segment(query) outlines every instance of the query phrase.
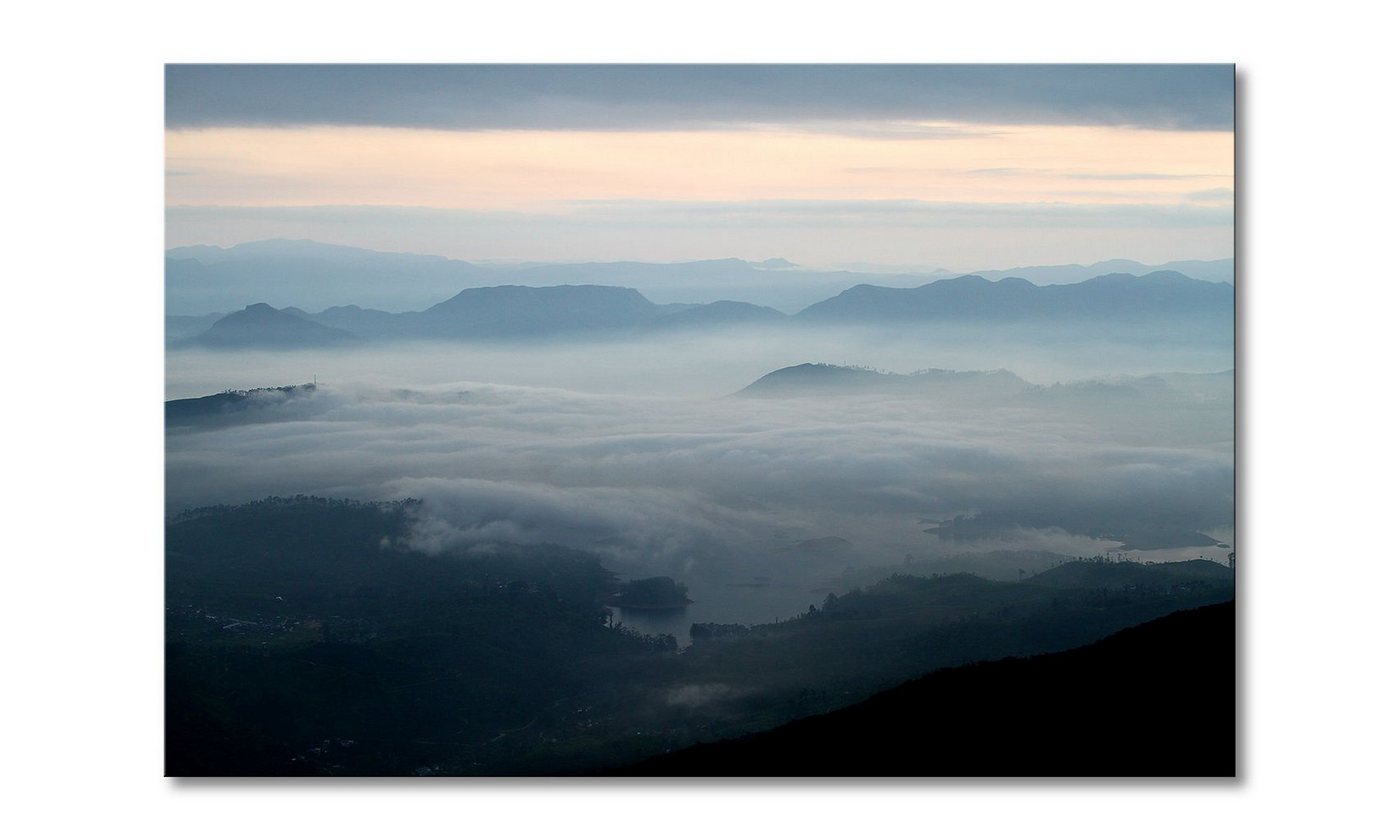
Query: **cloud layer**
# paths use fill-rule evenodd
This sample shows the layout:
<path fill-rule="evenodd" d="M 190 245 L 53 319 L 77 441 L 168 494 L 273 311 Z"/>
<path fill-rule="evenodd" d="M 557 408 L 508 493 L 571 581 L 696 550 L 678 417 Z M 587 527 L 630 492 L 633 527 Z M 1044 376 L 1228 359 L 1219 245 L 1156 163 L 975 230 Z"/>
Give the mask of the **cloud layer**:
<path fill-rule="evenodd" d="M 315 418 L 169 435 L 167 495 L 172 508 L 299 492 L 380 500 L 414 495 L 425 500 L 414 543 L 426 550 L 465 549 L 493 542 L 552 542 L 601 552 L 618 571 L 698 577 L 773 574 L 812 580 L 848 565 L 895 563 L 908 552 L 924 557 L 969 550 L 925 533 L 929 522 L 982 512 L 1015 525 L 987 538 L 981 548 L 1048 548 L 1076 553 L 1111 547 L 1091 534 L 1159 522 L 1194 529 L 1229 529 L 1233 524 L 1232 406 L 1224 401 L 1195 406 L 1169 401 L 1112 408 L 1089 404 L 1029 405 L 1012 401 L 999 408 L 966 411 L 920 399 L 864 398 L 778 401 L 587 395 L 563 390 L 464 384 L 409 391 L 343 386 L 317 392 Z M 855 546 L 854 558 L 793 550 L 798 541 L 839 535 Z"/>
<path fill-rule="evenodd" d="M 166 123 L 172 128 L 220 125 L 340 125 L 462 129 L 584 129 L 693 128 L 719 125 L 788 123 L 837 124 L 843 132 L 861 121 L 892 123 L 946 120 L 1022 124 L 1124 125 L 1154 128 L 1232 130 L 1235 74 L 1231 65 L 815 65 L 616 65 L 604 66 L 378 65 L 172 65 L 167 68 Z"/>

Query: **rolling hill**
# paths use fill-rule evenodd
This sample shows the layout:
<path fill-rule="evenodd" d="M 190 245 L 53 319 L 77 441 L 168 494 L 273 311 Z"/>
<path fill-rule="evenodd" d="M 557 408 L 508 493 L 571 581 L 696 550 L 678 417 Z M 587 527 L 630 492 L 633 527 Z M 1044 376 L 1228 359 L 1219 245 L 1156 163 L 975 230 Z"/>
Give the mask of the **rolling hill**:
<path fill-rule="evenodd" d="M 334 346 L 352 344 L 359 340 L 357 336 L 345 330 L 328 326 L 289 311 L 276 309 L 265 303 L 255 303 L 215 321 L 208 329 L 185 341 L 189 344 L 212 349 L 263 348 L 285 349 Z"/>
<path fill-rule="evenodd" d="M 1094 644 L 1064 652 L 978 663 L 936 671 L 841 710 L 794 721 L 772 730 L 732 740 L 696 745 L 615 771 L 624 776 L 1055 776 L 1230 777 L 1236 773 L 1235 613 L 1232 601 L 1175 613 L 1117 633 Z"/>

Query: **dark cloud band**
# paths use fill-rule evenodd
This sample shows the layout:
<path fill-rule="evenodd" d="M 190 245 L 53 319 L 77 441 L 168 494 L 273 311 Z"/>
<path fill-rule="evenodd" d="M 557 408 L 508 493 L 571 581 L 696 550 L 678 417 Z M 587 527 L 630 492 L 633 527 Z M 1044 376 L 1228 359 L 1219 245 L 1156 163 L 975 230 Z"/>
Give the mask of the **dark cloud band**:
<path fill-rule="evenodd" d="M 1235 74 L 1232 65 L 320 65 L 170 65 L 166 74 L 166 115 L 168 127 L 335 125 L 382 126 L 469 130 L 509 129 L 596 130 L 712 128 L 748 124 L 819 123 L 844 120 L 1116 125 L 1193 130 L 1232 130 Z"/>

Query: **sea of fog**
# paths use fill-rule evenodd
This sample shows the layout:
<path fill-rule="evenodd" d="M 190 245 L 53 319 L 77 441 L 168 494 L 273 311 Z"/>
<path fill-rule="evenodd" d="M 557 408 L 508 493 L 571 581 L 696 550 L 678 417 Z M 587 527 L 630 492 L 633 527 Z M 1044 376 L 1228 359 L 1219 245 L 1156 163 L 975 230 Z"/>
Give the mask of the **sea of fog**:
<path fill-rule="evenodd" d="M 293 353 L 178 351 L 167 354 L 169 397 L 310 381 L 315 374 L 322 387 L 282 415 L 272 410 L 258 422 L 167 434 L 167 506 L 172 509 L 301 493 L 361 499 L 422 498 L 412 544 L 428 552 L 481 551 L 498 542 L 562 544 L 594 552 L 624 578 L 667 574 L 689 584 L 694 602 L 683 614 L 622 616 L 639 629 L 683 633 L 692 621 L 755 623 L 796 614 L 838 588 L 851 569 L 933 563 L 956 556 L 960 567 L 1001 578 L 1040 571 L 1055 557 L 1113 553 L 1123 545 L 1085 532 L 1167 521 L 1233 544 L 1233 403 L 1228 399 L 1200 404 L 1148 402 L 1114 407 L 1084 401 L 1046 406 L 1012 399 L 1000 404 L 957 405 L 921 397 L 859 395 L 767 400 L 729 396 L 774 368 L 811 361 L 848 362 L 895 370 L 1007 368 L 1038 384 L 1107 375 L 1230 369 L 1230 348 L 1157 348 L 1085 343 L 1029 346 L 936 336 L 880 342 L 858 333 L 735 333 L 652 342 L 586 342 L 527 345 L 418 344 Z M 981 511 L 1011 517 L 1014 526 L 958 541 L 930 532 L 932 524 Z M 1230 548 L 1199 546 L 1128 552 L 1132 557 L 1159 561 L 1203 556 L 1223 561 Z"/>

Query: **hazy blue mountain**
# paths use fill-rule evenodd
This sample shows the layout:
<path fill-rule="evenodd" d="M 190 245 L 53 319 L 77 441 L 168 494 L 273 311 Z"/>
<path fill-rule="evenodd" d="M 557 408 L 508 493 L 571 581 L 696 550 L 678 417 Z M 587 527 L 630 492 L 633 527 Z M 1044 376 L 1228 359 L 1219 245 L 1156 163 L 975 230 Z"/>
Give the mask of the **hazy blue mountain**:
<path fill-rule="evenodd" d="M 806 363 L 771 371 L 739 391 L 736 396 L 762 398 L 790 398 L 870 394 L 886 396 L 913 395 L 956 399 L 961 402 L 976 400 L 1018 400 L 1046 409 L 1056 406 L 1103 409 L 1139 408 L 1148 412 L 1171 403 L 1210 407 L 1230 406 L 1234 399 L 1234 371 L 1203 374 L 1179 373 L 1110 377 L 1043 385 L 1031 384 L 1008 370 L 964 371 L 932 369 L 906 374 L 879 371 L 864 367 Z"/>
<path fill-rule="evenodd" d="M 1121 324 L 1144 321 L 1168 321 L 1185 324 L 1193 320 L 1209 320 L 1214 327 L 1233 324 L 1234 288 L 1226 284 L 1198 281 L 1176 272 L 1162 271 L 1140 276 L 1113 273 L 1070 285 L 1038 286 L 1022 278 L 1003 278 L 995 281 L 974 275 L 939 280 L 913 289 L 862 284 L 803 310 L 795 316 L 798 321 L 812 323 L 895 323 L 904 322 L 1018 323 L 1063 324 L 1076 321 Z"/>
<path fill-rule="evenodd" d="M 1145 376 L 1125 376 L 1103 377 L 1085 381 L 1060 383 L 1033 391 L 1027 396 L 1045 400 L 1063 398 L 1104 400 L 1149 398 L 1156 401 L 1185 402 L 1204 406 L 1233 404 L 1234 398 L 1235 374 L 1233 369 L 1214 373 L 1158 373 Z"/>
<path fill-rule="evenodd" d="M 484 338 L 589 333 L 630 333 L 647 330 L 693 328 L 760 321 L 781 320 L 787 316 L 773 309 L 732 301 L 680 306 L 655 305 L 635 289 L 595 285 L 542 287 L 526 286 L 505 286 L 467 289 L 455 296 L 420 313 L 407 313 L 401 317 L 408 330 L 417 337 L 450 338 Z"/>
<path fill-rule="evenodd" d="M 300 240 L 277 240 L 244 243 L 227 248 L 205 245 L 171 248 L 166 255 L 166 297 L 168 313 L 179 315 L 232 310 L 251 300 L 264 300 L 279 306 L 293 305 L 311 311 L 352 301 L 361 306 L 395 312 L 421 310 L 468 287 L 508 285 L 543 286 L 600 285 L 633 287 L 657 304 L 735 299 L 792 312 L 866 281 L 877 280 L 880 285 L 911 288 L 954 275 L 941 269 L 851 264 L 856 270 L 813 270 L 776 258 L 753 262 L 733 258 L 671 263 L 626 261 L 575 263 L 473 263 L 430 255 L 386 252 Z M 1130 260 L 1112 260 L 1091 265 L 1036 266 L 975 272 L 991 280 L 1019 276 L 1040 285 L 1074 283 L 1108 273 L 1149 274 L 1157 270 L 1174 270 L 1199 280 L 1231 282 L 1234 260 L 1186 261 L 1151 266 Z"/>
<path fill-rule="evenodd" d="M 252 300 L 266 300 L 313 309 L 353 301 L 362 305 L 401 310 L 419 308 L 441 300 L 467 286 L 489 282 L 492 273 L 468 263 L 437 256 L 385 252 L 319 243 L 306 240 L 268 240 L 241 244 L 228 248 L 197 246 L 169 249 L 166 255 L 166 311 L 178 314 L 232 309 Z"/>
<path fill-rule="evenodd" d="M 1039 299 L 1037 287 L 1023 279 L 1011 278 L 993 282 L 976 275 L 939 280 L 916 288 L 900 288 L 867 284 L 857 285 L 832 298 L 812 305 L 797 314 L 798 320 L 827 322 L 914 321 L 937 319 L 1004 318 L 1030 314 Z"/>
<path fill-rule="evenodd" d="M 739 395 L 747 397 L 782 397 L 853 394 L 939 394 L 963 398 L 978 397 L 1004 397 L 1023 393 L 1035 387 L 1008 371 L 957 371 L 934 369 L 908 374 L 888 373 L 857 367 L 807 363 L 784 368 L 767 374 L 740 391 Z"/>
<path fill-rule="evenodd" d="M 368 309 L 353 305 L 331 307 L 306 316 L 311 320 L 326 326 L 344 330 L 362 338 L 373 339 L 396 338 L 408 338 L 413 336 L 413 324 L 411 319 L 405 319 L 405 313 L 392 313 L 374 309 Z"/>
<path fill-rule="evenodd" d="M 971 273 L 993 280 L 1009 277 L 1020 277 L 1039 285 L 1053 285 L 1078 283 L 1101 275 L 1117 273 L 1144 275 L 1159 271 L 1174 271 L 1198 280 L 1234 284 L 1234 259 L 1174 261 L 1157 265 L 1150 265 L 1127 259 L 1117 259 L 1098 262 L 1086 266 L 1078 264 L 1021 267 L 999 270 L 979 270 Z"/>
<path fill-rule="evenodd" d="M 260 347 L 273 348 L 298 348 L 342 345 L 357 342 L 357 337 L 347 331 L 326 326 L 289 312 L 277 310 L 265 303 L 257 303 L 219 319 L 206 330 L 187 341 L 194 345 L 215 349 Z"/>
<path fill-rule="evenodd" d="M 841 271 L 809 271 L 779 257 L 758 262 L 724 259 L 671 263 L 650 263 L 631 261 L 574 263 L 470 263 L 438 256 L 384 252 L 299 240 L 264 240 L 225 248 L 207 245 L 172 248 L 166 254 L 166 311 L 178 315 L 234 309 L 254 299 L 313 310 L 352 301 L 361 306 L 398 312 L 423 309 L 468 287 L 507 285 L 545 286 L 568 285 L 602 285 L 634 287 L 652 300 L 663 304 L 736 298 L 790 312 L 837 293 L 861 280 L 864 275 Z M 934 279 L 932 275 L 885 275 L 883 281 L 910 285 Z"/>
<path fill-rule="evenodd" d="M 312 314 L 296 306 L 278 310 L 264 303 L 224 317 L 186 341 L 209 347 L 273 347 L 320 346 L 356 339 L 497 339 L 588 334 L 622 336 L 658 331 L 783 322 L 789 317 L 773 308 L 728 299 L 706 304 L 655 304 L 635 288 L 589 284 L 551 286 L 511 285 L 470 287 L 421 311 L 393 312 L 353 305 L 333 306 Z M 813 325 L 903 325 L 938 323 L 1023 330 L 1028 326 L 1084 334 L 1118 333 L 1122 337 L 1154 339 L 1169 333 L 1175 338 L 1227 341 L 1233 338 L 1233 287 L 1163 271 L 1141 276 L 1114 273 L 1067 286 L 1037 286 L 1022 278 L 987 279 L 970 275 L 940 280 L 912 288 L 860 284 L 800 311 L 792 320 Z M 187 335 L 200 325 L 194 320 L 177 316 L 173 324 Z"/>
<path fill-rule="evenodd" d="M 663 303 L 732 298 L 789 312 L 835 294 L 863 279 L 863 275 L 842 271 L 811 271 L 777 258 L 755 263 L 732 258 L 676 263 L 650 263 L 632 261 L 552 264 L 512 270 L 503 267 L 501 276 L 508 282 L 539 285 L 571 283 L 622 285 L 637 289 L 651 300 Z M 897 274 L 883 277 L 888 282 L 927 282 L 931 277 L 903 278 Z"/>
<path fill-rule="evenodd" d="M 217 312 L 199 316 L 187 315 L 166 315 L 165 320 L 165 337 L 167 342 L 171 342 L 191 338 L 203 332 L 228 313 Z"/>
<path fill-rule="evenodd" d="M 687 306 L 675 311 L 662 313 L 655 323 L 660 329 L 677 328 L 701 328 L 724 325 L 780 322 L 788 316 L 773 308 L 736 301 L 725 300 L 703 305 Z"/>
<path fill-rule="evenodd" d="M 549 287 L 507 286 L 465 289 L 455 296 L 424 311 L 406 316 L 419 337 L 454 338 L 507 337 L 632 328 L 645 324 L 656 317 L 655 306 L 634 289 L 605 286 L 566 286 Z"/>
<path fill-rule="evenodd" d="M 1177 393 L 1204 403 L 1211 402 L 1226 402 L 1234 404 L 1236 376 L 1234 369 L 1217 372 L 1200 374 L 1182 373 L 1163 373 L 1141 378 L 1137 382 L 1137 387 L 1145 389 L 1150 381 L 1155 388 L 1157 382 Z"/>
<path fill-rule="evenodd" d="M 1075 283 L 1106 274 L 1121 273 L 1141 275 L 1159 271 L 1176 271 L 1194 279 L 1210 282 L 1234 283 L 1234 259 L 1227 258 L 1216 260 L 1182 260 L 1156 264 L 1148 264 L 1128 259 L 1113 259 L 1087 264 L 1034 265 L 1000 269 L 988 268 L 965 272 L 957 272 L 934 266 L 886 264 L 863 262 L 839 263 L 834 268 L 872 275 L 885 275 L 884 280 L 896 275 L 924 276 L 931 280 L 962 276 L 970 274 L 994 280 L 1010 277 L 1017 277 L 1029 280 L 1037 285 L 1053 285 Z"/>
<path fill-rule="evenodd" d="M 585 281 L 609 285 L 625 283 L 629 285 L 661 279 L 677 281 L 734 277 L 746 277 L 759 270 L 751 263 L 734 258 L 673 263 L 654 263 L 630 261 L 547 264 L 512 272 L 517 279 L 535 285 L 543 283 L 566 281 L 570 282 Z"/>
<path fill-rule="evenodd" d="M 261 303 L 222 318 L 214 318 L 203 332 L 197 332 L 193 317 L 180 319 L 186 340 L 172 342 L 173 346 L 197 345 L 208 347 L 298 347 L 321 346 L 353 340 L 479 340 L 578 335 L 636 335 L 649 332 L 708 328 L 728 325 L 783 321 L 787 317 L 776 310 L 735 301 L 721 301 L 709 304 L 655 305 L 634 289 L 605 286 L 496 286 L 464 289 L 451 298 L 422 311 L 394 313 L 351 305 L 332 307 L 313 314 L 293 306 L 278 310 Z"/>

